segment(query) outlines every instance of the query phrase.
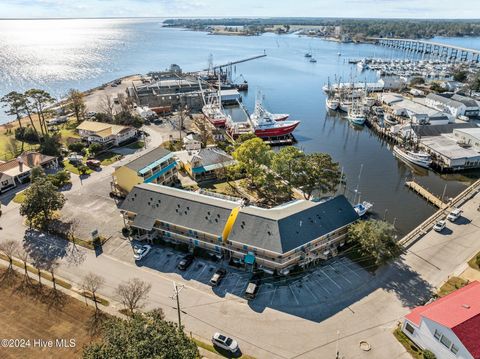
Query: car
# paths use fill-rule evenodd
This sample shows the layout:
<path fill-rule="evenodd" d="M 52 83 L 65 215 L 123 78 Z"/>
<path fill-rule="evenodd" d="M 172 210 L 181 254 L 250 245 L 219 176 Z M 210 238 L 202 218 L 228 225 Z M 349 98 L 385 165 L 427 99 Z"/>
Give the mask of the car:
<path fill-rule="evenodd" d="M 258 274 L 254 274 L 249 281 L 249 282 L 245 291 L 244 297 L 249 300 L 251 300 L 255 298 L 260 286 L 260 277 Z"/>
<path fill-rule="evenodd" d="M 146 257 L 146 256 L 150 251 L 152 247 L 149 245 L 141 245 L 135 244 L 133 247 L 134 254 L 134 258 L 137 262 L 138 261 Z"/>
<path fill-rule="evenodd" d="M 446 226 L 446 221 L 444 220 L 438 220 L 433 227 L 434 230 L 438 232 L 441 232 Z"/>
<path fill-rule="evenodd" d="M 447 217 L 448 220 L 452 222 L 454 222 L 461 216 L 462 212 L 462 210 L 456 208 L 452 210 Z"/>
<path fill-rule="evenodd" d="M 90 159 L 86 161 L 86 165 L 90 168 L 93 169 L 97 169 L 101 167 L 101 162 L 97 160 L 91 159 Z"/>
<path fill-rule="evenodd" d="M 187 254 L 181 259 L 177 266 L 178 269 L 183 271 L 187 269 L 192 263 L 194 259 L 194 256 L 191 254 Z"/>
<path fill-rule="evenodd" d="M 225 276 L 227 272 L 224 268 L 220 268 L 218 269 L 217 269 L 210 280 L 210 284 L 213 286 L 215 286 L 219 285 L 222 280 Z"/>
<path fill-rule="evenodd" d="M 239 347 L 237 341 L 227 336 L 217 332 L 212 337 L 212 344 L 215 346 L 219 347 L 232 353 L 236 353 L 239 349 Z"/>

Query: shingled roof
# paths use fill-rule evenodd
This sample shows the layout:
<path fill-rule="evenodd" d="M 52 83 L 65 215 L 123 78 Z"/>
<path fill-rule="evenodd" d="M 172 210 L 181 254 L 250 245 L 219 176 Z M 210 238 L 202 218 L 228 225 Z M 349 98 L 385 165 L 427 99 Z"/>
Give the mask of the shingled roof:
<path fill-rule="evenodd" d="M 344 196 L 338 196 L 330 200 L 320 203 L 303 200 L 295 201 L 269 210 L 251 206 L 242 206 L 227 240 L 279 253 L 284 253 L 304 245 L 322 236 L 358 220 L 358 215 Z M 142 225 L 141 228 L 150 229 L 156 219 L 220 237 L 232 209 L 241 205 L 239 203 L 192 192 L 154 184 L 141 184 L 134 187 L 120 207 L 123 210 L 131 212 L 137 215 L 134 221 Z"/>

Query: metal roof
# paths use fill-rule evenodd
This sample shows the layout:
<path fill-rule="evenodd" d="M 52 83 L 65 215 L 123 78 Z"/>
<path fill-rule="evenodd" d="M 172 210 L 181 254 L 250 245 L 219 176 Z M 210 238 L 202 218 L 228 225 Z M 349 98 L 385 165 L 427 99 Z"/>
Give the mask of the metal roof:
<path fill-rule="evenodd" d="M 131 161 L 125 164 L 125 166 L 137 172 L 138 172 L 152 165 L 154 166 L 160 163 L 156 162 L 162 162 L 166 160 L 164 158 L 170 155 L 174 156 L 170 151 L 162 147 L 158 147 L 145 153 Z"/>
<path fill-rule="evenodd" d="M 311 241 L 357 220 L 358 216 L 349 202 L 344 196 L 339 196 L 325 202 L 319 203 L 302 200 L 293 202 L 270 209 L 266 209 L 250 206 L 242 207 L 231 230 L 228 240 L 246 245 L 279 253 L 284 253 L 307 244 Z M 120 207 L 121 209 L 143 216 L 214 235 L 221 239 L 221 234 L 232 209 L 240 206 L 239 203 L 196 193 L 154 184 L 141 184 L 134 187 Z M 149 221 L 142 219 L 141 224 Z"/>
<path fill-rule="evenodd" d="M 438 102 L 450 107 L 458 108 L 465 105 L 463 103 L 450 98 L 445 96 L 443 96 L 436 94 L 431 93 L 427 95 L 427 98 L 433 101 Z"/>
<path fill-rule="evenodd" d="M 428 137 L 439 136 L 443 134 L 453 133 L 454 129 L 458 129 L 479 128 L 473 123 L 452 123 L 454 124 L 434 125 L 412 125 L 412 128 L 418 136 L 424 137 Z"/>

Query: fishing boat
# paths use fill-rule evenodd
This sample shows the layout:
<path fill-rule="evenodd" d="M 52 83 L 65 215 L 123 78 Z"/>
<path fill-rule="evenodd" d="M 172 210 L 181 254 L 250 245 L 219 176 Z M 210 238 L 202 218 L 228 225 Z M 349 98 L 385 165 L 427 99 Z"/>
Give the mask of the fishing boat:
<path fill-rule="evenodd" d="M 339 104 L 339 109 L 344 112 L 346 112 L 348 113 L 350 106 L 351 108 L 352 103 L 351 101 L 345 100 L 341 100 Z"/>
<path fill-rule="evenodd" d="M 360 203 L 359 203 L 353 207 L 359 217 L 361 217 L 368 213 L 369 211 L 373 206 L 373 204 L 369 202 L 365 201 L 364 201 Z"/>
<path fill-rule="evenodd" d="M 418 151 L 414 151 L 406 149 L 401 148 L 397 146 L 394 146 L 393 151 L 396 157 L 408 162 L 424 168 L 429 168 L 432 162 L 431 156 L 427 153 Z"/>
<path fill-rule="evenodd" d="M 334 111 L 338 109 L 340 105 L 340 101 L 338 98 L 332 97 L 327 97 L 326 100 L 326 107 L 329 109 Z"/>
<path fill-rule="evenodd" d="M 284 121 L 288 119 L 289 115 L 290 114 L 280 113 L 276 114 L 272 113 L 269 112 L 264 106 L 261 100 L 257 100 L 255 106 L 254 111 L 251 115 L 252 120 L 257 120 L 263 117 L 268 117 L 274 120 L 275 121 Z"/>
<path fill-rule="evenodd" d="M 290 121 L 292 120 L 277 121 L 273 118 L 269 112 L 265 111 L 261 105 L 261 101 L 259 96 L 257 96 L 256 107 L 255 105 L 256 111 L 254 112 L 255 116 L 250 116 L 250 121 L 253 129 L 256 136 L 261 138 L 278 137 L 289 135 L 293 132 L 298 125 L 299 125 L 300 121 Z"/>
<path fill-rule="evenodd" d="M 347 118 L 352 124 L 360 126 L 363 126 L 366 120 L 366 117 L 363 108 L 352 104 L 353 105 L 349 107 Z"/>
<path fill-rule="evenodd" d="M 216 93 L 209 96 L 208 101 L 206 99 L 199 79 L 199 84 L 204 104 L 202 108 L 202 112 L 207 120 L 211 123 L 216 127 L 224 127 L 229 117 L 223 110 L 221 100 L 221 94 L 220 96 L 221 86 L 220 79 L 219 77 L 218 90 Z"/>

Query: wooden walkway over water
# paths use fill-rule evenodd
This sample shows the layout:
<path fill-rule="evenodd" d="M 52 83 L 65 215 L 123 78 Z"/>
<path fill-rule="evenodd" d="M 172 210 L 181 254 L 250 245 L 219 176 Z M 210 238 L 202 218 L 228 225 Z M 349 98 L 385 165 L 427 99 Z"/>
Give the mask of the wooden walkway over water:
<path fill-rule="evenodd" d="M 442 200 L 414 181 L 409 181 L 405 182 L 406 186 L 424 198 L 430 203 L 431 203 L 440 209 L 443 209 L 447 207 L 447 204 L 442 201 Z"/>

